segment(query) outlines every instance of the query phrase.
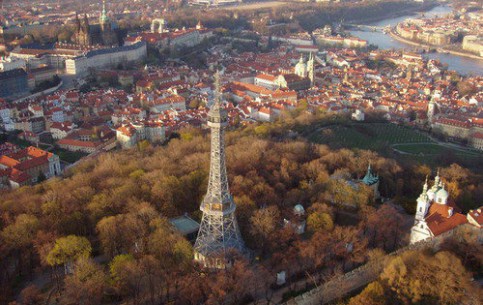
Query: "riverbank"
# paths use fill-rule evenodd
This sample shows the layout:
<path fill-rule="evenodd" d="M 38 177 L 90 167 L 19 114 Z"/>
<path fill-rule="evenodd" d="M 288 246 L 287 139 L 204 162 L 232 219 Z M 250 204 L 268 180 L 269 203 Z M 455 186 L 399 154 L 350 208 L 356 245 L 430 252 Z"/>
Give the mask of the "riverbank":
<path fill-rule="evenodd" d="M 427 48 L 436 50 L 436 52 L 441 53 L 448 53 L 454 55 L 466 57 L 474 59 L 483 60 L 483 58 L 477 55 L 476 55 L 469 53 L 462 52 L 451 50 L 436 47 L 436 46 L 429 45 L 414 41 L 406 39 L 402 37 L 397 34 L 394 27 L 389 33 L 390 36 L 394 39 L 400 42 L 410 45 L 423 48 Z"/>

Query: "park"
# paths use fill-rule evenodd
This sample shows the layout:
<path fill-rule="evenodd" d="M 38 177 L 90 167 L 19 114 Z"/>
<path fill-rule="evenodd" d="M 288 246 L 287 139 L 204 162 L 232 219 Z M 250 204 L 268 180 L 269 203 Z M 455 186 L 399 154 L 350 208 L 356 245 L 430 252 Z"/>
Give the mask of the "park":
<path fill-rule="evenodd" d="M 327 145 L 333 149 L 346 148 L 371 150 L 376 151 L 384 155 L 389 155 L 397 158 L 417 160 L 423 163 L 436 164 L 439 160 L 441 156 L 452 156 L 461 162 L 466 163 L 474 162 L 481 158 L 482 154 L 476 151 L 452 144 L 438 142 L 427 134 L 418 130 L 405 126 L 389 123 L 354 123 L 336 124 L 322 127 L 306 136 L 308 140 L 315 143 Z"/>

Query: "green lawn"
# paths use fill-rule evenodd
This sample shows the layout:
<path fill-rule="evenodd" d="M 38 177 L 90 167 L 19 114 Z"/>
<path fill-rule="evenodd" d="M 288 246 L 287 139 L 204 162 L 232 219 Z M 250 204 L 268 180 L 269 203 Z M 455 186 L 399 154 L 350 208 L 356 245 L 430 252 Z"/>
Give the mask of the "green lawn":
<path fill-rule="evenodd" d="M 73 152 L 66 150 L 58 148 L 51 152 L 58 155 L 61 160 L 71 164 L 74 163 L 84 157 L 88 155 L 87 153 L 79 152 Z"/>
<path fill-rule="evenodd" d="M 334 148 L 340 148 L 344 147 L 351 148 L 367 149 L 379 151 L 387 148 L 394 144 L 403 143 L 415 143 L 432 142 L 427 136 L 409 128 L 389 123 L 355 123 L 348 125 L 338 125 L 330 126 L 309 135 L 309 140 L 322 144 L 326 144 Z"/>
<path fill-rule="evenodd" d="M 483 154 L 478 152 L 455 147 L 449 147 L 438 144 L 424 134 L 410 128 L 390 123 L 342 123 L 328 126 L 320 129 L 307 135 L 307 139 L 313 142 L 327 145 L 334 149 L 344 148 L 355 149 L 364 149 L 376 151 L 381 154 L 390 157 L 411 162 L 423 163 L 432 166 L 440 166 L 443 164 L 450 164 L 455 162 L 475 168 L 483 168 Z"/>

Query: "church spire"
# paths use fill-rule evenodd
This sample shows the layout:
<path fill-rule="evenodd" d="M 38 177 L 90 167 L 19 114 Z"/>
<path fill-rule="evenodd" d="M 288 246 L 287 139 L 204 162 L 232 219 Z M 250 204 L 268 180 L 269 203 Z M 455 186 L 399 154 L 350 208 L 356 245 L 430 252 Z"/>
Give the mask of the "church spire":
<path fill-rule="evenodd" d="M 435 181 L 433 187 L 437 188 L 438 187 L 439 187 L 441 182 L 440 177 L 440 170 L 438 167 L 437 172 L 437 174 L 435 178 Z"/>
<path fill-rule="evenodd" d="M 102 26 L 110 22 L 108 15 L 107 17 L 106 5 L 105 0 L 103 0 L 103 7 L 100 18 L 99 17 L 99 22 L 101 25 Z"/>
<path fill-rule="evenodd" d="M 311 84 L 311 87 L 313 87 L 315 82 L 315 67 L 314 56 L 312 52 L 310 52 L 310 54 L 308 64 L 308 68 L 307 66 L 308 72 L 308 76 L 310 80 Z"/>
<path fill-rule="evenodd" d="M 428 176 L 427 174 L 425 182 L 423 186 L 423 191 L 421 195 L 423 195 L 423 193 L 426 197 L 427 196 L 428 184 Z"/>
<path fill-rule="evenodd" d="M 76 12 L 75 21 L 76 32 L 79 32 L 81 28 L 81 23 L 79 17 L 78 12 Z"/>
<path fill-rule="evenodd" d="M 106 9 L 105 0 L 103 0 L 103 7 L 101 17 L 104 17 L 105 19 L 106 15 Z"/>

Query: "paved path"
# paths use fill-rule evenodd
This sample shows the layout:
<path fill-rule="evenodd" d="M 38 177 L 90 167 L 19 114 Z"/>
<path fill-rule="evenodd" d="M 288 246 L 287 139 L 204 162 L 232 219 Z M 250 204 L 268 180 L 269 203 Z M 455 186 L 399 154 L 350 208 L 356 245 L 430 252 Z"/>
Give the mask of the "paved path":
<path fill-rule="evenodd" d="M 474 155 L 475 156 L 479 156 L 480 154 L 472 149 L 468 148 L 452 143 L 445 142 L 432 138 L 431 139 L 435 141 L 433 142 L 414 142 L 391 144 L 392 149 L 402 154 L 411 155 L 418 155 L 422 154 L 426 156 L 430 156 L 438 154 L 424 153 L 413 153 L 402 151 L 396 148 L 397 146 L 412 145 L 429 145 L 427 144 L 438 145 L 444 147 L 462 152 L 466 154 Z"/>

